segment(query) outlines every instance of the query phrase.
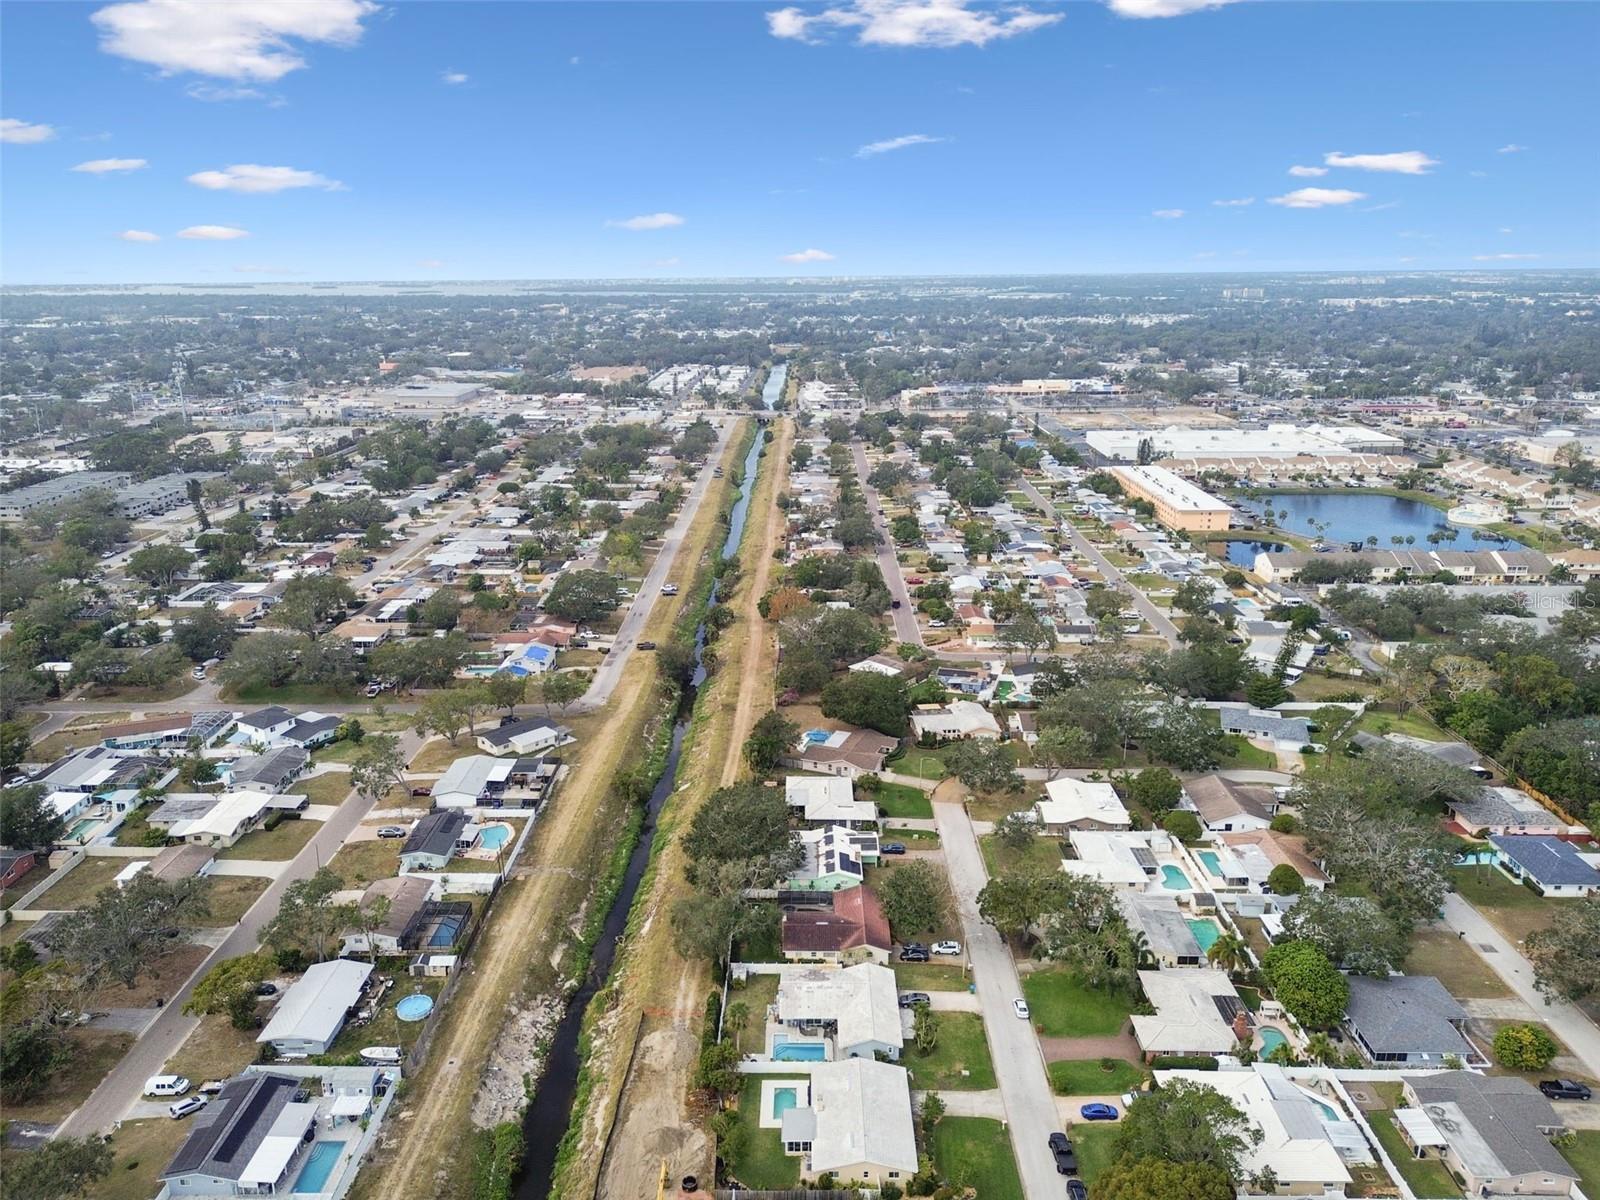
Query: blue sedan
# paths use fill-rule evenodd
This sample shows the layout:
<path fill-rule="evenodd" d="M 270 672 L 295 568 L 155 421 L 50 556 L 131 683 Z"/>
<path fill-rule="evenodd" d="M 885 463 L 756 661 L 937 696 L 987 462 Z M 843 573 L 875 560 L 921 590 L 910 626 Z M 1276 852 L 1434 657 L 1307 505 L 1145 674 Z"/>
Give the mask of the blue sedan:
<path fill-rule="evenodd" d="M 1103 1103 L 1091 1103 L 1081 1106 L 1080 1115 L 1084 1121 L 1116 1120 L 1119 1114 L 1115 1106 Z"/>

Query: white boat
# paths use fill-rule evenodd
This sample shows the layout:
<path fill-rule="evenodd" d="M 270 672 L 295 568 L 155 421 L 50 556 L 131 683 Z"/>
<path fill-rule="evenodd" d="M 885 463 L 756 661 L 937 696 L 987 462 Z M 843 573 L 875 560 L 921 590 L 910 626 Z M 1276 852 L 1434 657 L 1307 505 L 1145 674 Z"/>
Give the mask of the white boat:
<path fill-rule="evenodd" d="M 403 1057 L 400 1048 L 396 1046 L 372 1046 L 361 1049 L 359 1053 L 362 1060 L 369 1063 L 390 1065 L 399 1063 Z"/>

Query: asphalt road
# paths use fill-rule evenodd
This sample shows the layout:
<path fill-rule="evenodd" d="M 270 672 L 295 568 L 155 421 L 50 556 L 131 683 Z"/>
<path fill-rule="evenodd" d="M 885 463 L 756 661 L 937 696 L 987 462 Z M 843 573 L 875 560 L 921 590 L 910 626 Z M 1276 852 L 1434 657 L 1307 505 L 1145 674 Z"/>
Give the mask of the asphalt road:
<path fill-rule="evenodd" d="M 1011 953 L 994 929 L 980 919 L 975 899 L 988 880 L 976 837 L 965 809 L 959 804 L 940 802 L 933 806 L 978 997 L 1020 1178 L 1028 1200 L 1058 1200 L 1065 1190 L 1047 1143 L 1050 1133 L 1061 1131 L 1055 1100 L 1047 1076 L 1042 1053 L 1031 1023 L 1015 1016 L 1011 1001 L 1023 995 Z"/>
<path fill-rule="evenodd" d="M 856 472 L 866 500 L 871 518 L 880 538 L 876 558 L 892 599 L 900 602 L 901 607 L 890 611 L 897 639 L 920 647 L 924 645 L 912 600 L 897 559 L 893 540 L 889 534 L 887 523 L 881 512 L 880 497 L 868 482 L 869 469 L 862 443 L 858 439 L 851 442 Z"/>
<path fill-rule="evenodd" d="M 309 877 L 330 859 L 374 805 L 352 793 L 278 878 L 274 879 L 229 935 L 213 949 L 192 976 L 169 995 L 160 1013 L 124 1057 L 91 1094 L 57 1129 L 55 1136 L 83 1136 L 110 1131 L 140 1098 L 145 1080 L 156 1074 L 199 1024 L 199 1019 L 184 1015 L 181 1010 L 196 984 L 213 965 L 256 950 L 263 927 L 276 915 L 283 893 L 292 882 Z M 401 753 L 409 760 L 421 745 L 421 738 L 409 731 L 400 734 Z"/>
<path fill-rule="evenodd" d="M 1120 571 L 1071 523 L 1061 518 L 1054 506 L 1026 479 L 1019 479 L 1019 487 L 1047 516 L 1056 521 L 1067 534 L 1074 548 L 1085 556 L 1098 570 L 1108 585 L 1116 588 L 1130 597 L 1136 610 L 1169 644 L 1175 647 L 1179 644 L 1179 630 L 1166 614 L 1137 588 L 1127 582 Z"/>

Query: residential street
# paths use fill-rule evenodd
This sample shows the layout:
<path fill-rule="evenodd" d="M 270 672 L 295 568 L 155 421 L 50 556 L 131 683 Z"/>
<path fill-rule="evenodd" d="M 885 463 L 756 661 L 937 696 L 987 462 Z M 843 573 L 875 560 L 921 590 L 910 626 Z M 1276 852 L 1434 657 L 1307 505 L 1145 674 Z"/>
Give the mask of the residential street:
<path fill-rule="evenodd" d="M 972 825 L 963 805 L 937 801 L 933 806 L 979 1000 L 1020 1177 L 1028 1200 L 1057 1200 L 1064 1190 L 1047 1143 L 1050 1133 L 1061 1131 L 1055 1100 L 1045 1070 L 1042 1054 L 1031 1023 L 1016 1017 L 1011 1001 L 1023 995 L 1010 951 L 994 929 L 983 922 L 977 913 L 976 898 L 988 879 Z"/>
<path fill-rule="evenodd" d="M 81 1136 L 111 1130 L 141 1096 L 144 1081 L 157 1073 L 200 1022 L 198 1018 L 183 1015 L 181 1010 L 195 983 L 216 963 L 255 951 L 262 929 L 276 914 L 282 895 L 291 883 L 308 877 L 328 862 L 347 836 L 369 812 L 373 804 L 352 794 L 257 900 L 230 934 L 216 946 L 189 979 L 173 990 L 157 1018 L 82 1105 L 57 1128 L 56 1136 Z M 399 735 L 401 751 L 409 762 L 423 741 L 409 730 Z"/>
<path fill-rule="evenodd" d="M 1562 1001 L 1550 1002 L 1536 988 L 1534 968 L 1515 945 L 1506 938 L 1471 905 L 1455 892 L 1445 897 L 1443 917 L 1446 924 L 1476 946 L 1489 947 L 1491 952 L 1480 954 L 1514 992 L 1548 1023 L 1556 1035 L 1583 1064 L 1591 1075 L 1600 1077 L 1600 1030 L 1575 1006 Z"/>
<path fill-rule="evenodd" d="M 919 646 L 924 644 L 915 613 L 915 607 L 896 556 L 895 545 L 882 512 L 880 497 L 868 482 L 869 469 L 862 442 L 856 438 L 851 444 L 855 468 L 873 523 L 880 536 L 876 558 L 892 599 L 900 601 L 901 608 L 890 610 L 897 640 Z"/>
<path fill-rule="evenodd" d="M 1065 531 L 1074 548 L 1087 557 L 1109 585 L 1129 596 L 1136 610 L 1169 644 L 1175 647 L 1179 644 L 1179 630 L 1166 614 L 1139 590 L 1126 582 L 1121 573 L 1075 526 L 1061 517 L 1052 503 L 1045 498 L 1028 479 L 1020 478 L 1018 482 L 1019 489 L 1025 494 Z"/>

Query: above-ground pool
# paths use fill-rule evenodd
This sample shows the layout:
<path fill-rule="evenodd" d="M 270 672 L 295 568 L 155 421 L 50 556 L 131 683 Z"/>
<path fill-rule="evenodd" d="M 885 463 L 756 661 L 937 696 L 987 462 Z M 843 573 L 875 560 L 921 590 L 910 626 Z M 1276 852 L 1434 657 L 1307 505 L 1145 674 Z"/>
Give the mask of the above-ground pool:
<path fill-rule="evenodd" d="M 798 1088 L 780 1088 L 774 1090 L 772 1094 L 772 1117 L 781 1119 L 782 1115 L 798 1106 Z"/>
<path fill-rule="evenodd" d="M 826 1045 L 820 1042 L 775 1042 L 771 1056 L 774 1061 L 825 1061 L 827 1056 Z"/>
<path fill-rule="evenodd" d="M 1221 932 L 1220 928 L 1216 921 L 1210 918 L 1185 919 L 1203 955 L 1207 952 L 1220 936 Z"/>
<path fill-rule="evenodd" d="M 323 1192 L 328 1179 L 339 1159 L 346 1143 L 339 1141 L 317 1141 L 308 1156 L 293 1187 L 293 1193 L 314 1194 Z"/>
<path fill-rule="evenodd" d="M 1188 878 L 1180 868 L 1170 864 L 1164 864 L 1161 869 L 1163 887 L 1169 890 L 1191 890 L 1191 884 Z"/>
<path fill-rule="evenodd" d="M 1222 878 L 1223 874 L 1218 854 L 1214 851 L 1200 851 L 1197 856 L 1207 871 L 1218 878 Z"/>
<path fill-rule="evenodd" d="M 498 851 L 509 839 L 512 832 L 511 826 L 499 823 L 485 826 L 480 833 L 478 841 L 479 847 L 491 851 Z"/>
<path fill-rule="evenodd" d="M 1262 1046 L 1258 1056 L 1266 1059 L 1277 1047 L 1287 1044 L 1287 1036 L 1275 1027 L 1265 1026 L 1259 1030 Z"/>
<path fill-rule="evenodd" d="M 395 1006 L 395 1014 L 399 1020 L 409 1022 L 421 1021 L 427 1017 L 434 1005 L 433 997 L 423 993 L 415 993 L 401 999 Z"/>

